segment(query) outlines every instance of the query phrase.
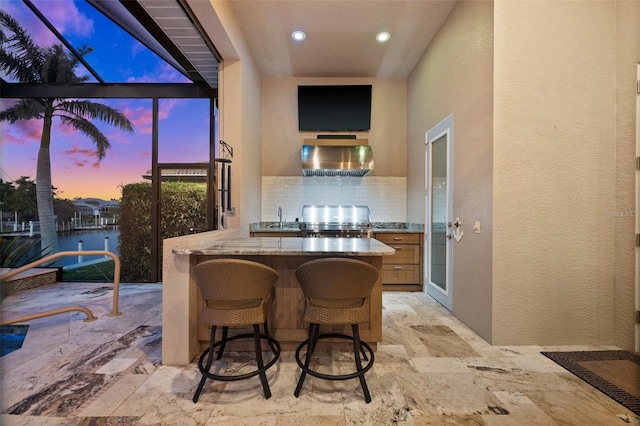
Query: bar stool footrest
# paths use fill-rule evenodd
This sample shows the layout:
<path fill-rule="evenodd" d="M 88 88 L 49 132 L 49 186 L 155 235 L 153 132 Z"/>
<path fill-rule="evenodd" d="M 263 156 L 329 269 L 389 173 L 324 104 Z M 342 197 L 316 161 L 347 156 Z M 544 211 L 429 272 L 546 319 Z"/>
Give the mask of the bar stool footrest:
<path fill-rule="evenodd" d="M 368 363 L 362 367 L 362 369 L 353 373 L 338 375 L 330 375 L 318 372 L 306 367 L 300 357 L 301 350 L 309 344 L 309 338 L 301 343 L 296 350 L 295 357 L 297 363 L 303 372 L 315 377 L 328 380 L 347 380 L 357 378 L 362 376 L 373 366 L 374 358 L 374 352 L 370 345 L 362 341 L 360 343 L 362 347 L 366 349 L 369 354 Z M 317 340 L 333 338 L 341 339 L 345 339 L 353 341 L 355 337 L 343 334 L 330 333 L 332 334 L 323 334 L 318 336 Z"/>
<path fill-rule="evenodd" d="M 275 347 L 276 351 L 272 351 L 274 355 L 272 359 L 262 367 L 251 372 L 240 375 L 220 375 L 208 372 L 204 365 L 208 354 L 211 348 L 206 348 L 199 358 L 198 367 L 201 374 L 209 379 L 221 381 L 232 381 L 241 380 L 256 376 L 267 370 L 277 362 L 281 353 L 281 348 L 279 342 L 272 337 L 264 334 L 260 334 L 260 339 L 268 342 L 270 347 L 271 348 Z M 254 338 L 254 333 L 247 333 L 229 337 L 227 338 L 225 343 L 236 340 L 243 339 Z M 214 343 L 213 348 L 220 346 L 223 342 L 219 341 Z"/>

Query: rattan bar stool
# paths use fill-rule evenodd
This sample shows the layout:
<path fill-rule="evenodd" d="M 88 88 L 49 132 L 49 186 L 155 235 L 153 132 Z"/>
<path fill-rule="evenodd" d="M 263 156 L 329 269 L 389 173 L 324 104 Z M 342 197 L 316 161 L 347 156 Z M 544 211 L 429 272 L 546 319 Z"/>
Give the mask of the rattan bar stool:
<path fill-rule="evenodd" d="M 302 289 L 305 299 L 304 320 L 309 322 L 309 337 L 299 345 L 295 354 L 296 361 L 302 370 L 294 395 L 299 396 L 307 374 L 326 380 L 346 380 L 358 377 L 367 403 L 372 400 L 364 375 L 374 364 L 374 353 L 370 345 L 360 340 L 358 324 L 369 322 L 369 307 L 368 298 L 374 285 L 378 281 L 379 272 L 375 267 L 363 261 L 347 258 L 324 258 L 306 262 L 297 269 L 296 276 Z M 352 340 L 356 371 L 349 374 L 326 374 L 313 370 L 310 366 L 311 358 L 319 340 L 328 338 Z M 339 333 L 320 334 L 320 324 L 337 325 L 351 325 L 352 336 Z M 300 354 L 305 346 L 307 349 L 303 364 Z M 360 354 L 368 362 L 363 366 Z"/>
<path fill-rule="evenodd" d="M 278 279 L 278 273 L 268 266 L 255 262 L 238 259 L 214 259 L 197 264 L 192 271 L 203 300 L 203 306 L 198 320 L 211 328 L 210 345 L 199 358 L 198 367 L 202 375 L 200 382 L 193 398 L 193 403 L 197 401 L 207 379 L 226 381 L 242 380 L 259 375 L 261 380 L 265 398 L 271 398 L 271 393 L 265 372 L 279 360 L 281 350 L 279 342 L 270 336 L 267 321 L 267 316 L 275 293 L 274 286 Z M 247 338 L 254 338 L 257 369 L 246 374 L 230 375 L 222 375 L 211 373 L 215 348 L 219 347 L 216 359 L 221 360 L 227 342 Z M 228 327 L 233 326 L 247 326 L 253 324 L 253 332 L 228 337 Z M 274 356 L 268 363 L 264 364 L 261 349 L 261 340 L 266 340 Z M 222 327 L 221 341 L 215 341 L 217 327 Z M 264 325 L 264 334 L 260 333 L 259 324 Z"/>

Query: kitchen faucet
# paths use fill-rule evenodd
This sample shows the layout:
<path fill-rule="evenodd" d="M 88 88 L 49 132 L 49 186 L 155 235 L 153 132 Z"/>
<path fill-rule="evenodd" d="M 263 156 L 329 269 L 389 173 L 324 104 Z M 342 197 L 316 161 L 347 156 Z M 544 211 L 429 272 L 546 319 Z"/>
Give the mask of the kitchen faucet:
<path fill-rule="evenodd" d="M 279 205 L 278 209 L 279 225 L 280 228 L 282 228 L 282 209 Z"/>

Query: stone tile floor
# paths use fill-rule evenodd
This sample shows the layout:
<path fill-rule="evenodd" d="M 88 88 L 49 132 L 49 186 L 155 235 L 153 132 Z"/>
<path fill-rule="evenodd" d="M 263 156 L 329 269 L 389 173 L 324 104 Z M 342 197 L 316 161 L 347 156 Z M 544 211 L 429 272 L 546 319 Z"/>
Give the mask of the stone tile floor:
<path fill-rule="evenodd" d="M 74 312 L 31 321 L 28 333 L 22 348 L 0 358 L 0 425 L 353 425 L 640 425 L 639 417 L 540 354 L 542 350 L 583 350 L 616 349 L 611 347 L 541 346 L 496 347 L 490 345 L 472 332 L 425 293 L 383 293 L 383 342 L 379 344 L 374 366 L 366 378 L 374 401 L 365 405 L 357 380 L 330 382 L 308 377 L 299 399 L 292 396 L 299 372 L 292 352 L 285 352 L 268 374 L 273 397 L 265 401 L 258 378 L 232 383 L 208 382 L 197 404 L 190 401 L 200 377 L 195 363 L 185 368 L 161 365 L 161 284 L 125 284 L 121 285 L 120 316 L 110 317 L 112 293 L 108 284 L 59 283 L 6 297 L 0 306 L 1 319 L 23 316 L 38 309 L 81 304 L 89 307 L 99 319 L 85 323 L 83 313 Z M 338 368 L 349 358 L 347 354 L 321 355 L 318 360 Z M 226 368 L 240 368 L 252 359 L 235 352 L 235 361 Z"/>

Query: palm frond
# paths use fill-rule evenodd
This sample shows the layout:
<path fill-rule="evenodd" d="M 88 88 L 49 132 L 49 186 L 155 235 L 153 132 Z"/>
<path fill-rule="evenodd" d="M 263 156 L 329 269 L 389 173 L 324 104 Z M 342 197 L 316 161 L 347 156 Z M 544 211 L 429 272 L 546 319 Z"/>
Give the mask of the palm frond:
<path fill-rule="evenodd" d="M 118 110 L 106 105 L 85 100 L 66 100 L 57 105 L 57 109 L 61 109 L 75 115 L 93 119 L 97 119 L 126 131 L 131 132 L 134 130 L 131 122 L 120 112 Z"/>
<path fill-rule="evenodd" d="M 45 62 L 44 62 L 42 71 L 44 83 L 80 83 L 80 78 L 75 73 L 75 66 L 77 65 L 77 61 L 72 55 L 68 54 L 62 45 L 58 44 L 55 44 L 46 49 Z"/>
<path fill-rule="evenodd" d="M 75 72 L 79 59 L 72 55 L 60 44 L 55 44 L 47 48 L 38 47 L 14 19 L 0 9 L 0 70 L 24 83 L 75 84 L 87 81 L 89 76 L 78 76 Z M 60 117 L 62 124 L 70 126 L 75 130 L 86 134 L 96 145 L 99 159 L 103 158 L 110 147 L 108 139 L 90 120 L 97 119 L 123 130 L 133 133 L 133 127 L 130 121 L 119 111 L 106 105 L 85 100 L 53 99 L 38 98 L 40 99 L 24 99 L 0 112 L 0 121 L 14 121 L 55 116 Z M 79 54 L 83 56 L 94 51 L 91 47 L 84 45 L 79 50 Z"/>
<path fill-rule="evenodd" d="M 106 152 L 111 146 L 105 135 L 92 123 L 86 119 L 81 117 L 75 116 L 59 115 L 61 122 L 66 125 L 70 126 L 75 130 L 79 131 L 85 134 L 94 141 L 98 153 L 98 157 L 100 160 L 105 157 Z"/>
<path fill-rule="evenodd" d="M 18 23 L 14 18 L 4 11 L 0 9 L 0 68 L 5 71 L 7 75 L 21 82 L 28 83 L 36 83 L 42 81 L 39 72 L 42 68 L 44 53 L 42 48 L 35 44 L 31 38 Z"/>
<path fill-rule="evenodd" d="M 41 258 L 41 253 L 37 248 L 41 241 L 41 238 L 23 238 L 19 236 L 16 236 L 11 239 L 0 238 L 0 258 L 2 259 L 0 262 L 0 266 L 5 267 L 19 267 L 32 262 Z"/>
<path fill-rule="evenodd" d="M 0 111 L 0 121 L 7 121 L 12 124 L 17 121 L 38 118 L 42 118 L 44 113 L 44 104 L 41 99 L 20 99 L 12 106 Z"/>

